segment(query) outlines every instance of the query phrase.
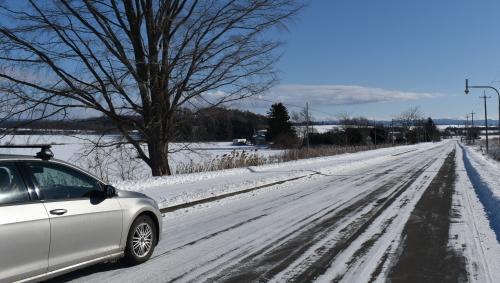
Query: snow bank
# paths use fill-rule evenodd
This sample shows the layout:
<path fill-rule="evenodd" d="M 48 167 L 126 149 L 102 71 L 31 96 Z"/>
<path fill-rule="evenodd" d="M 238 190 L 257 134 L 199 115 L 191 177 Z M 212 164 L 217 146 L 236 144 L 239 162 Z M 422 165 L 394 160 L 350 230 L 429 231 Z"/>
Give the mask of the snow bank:
<path fill-rule="evenodd" d="M 156 187 L 187 183 L 223 177 L 243 174 L 251 172 L 262 172 L 276 169 L 306 165 L 319 162 L 332 161 L 354 158 L 360 158 L 368 155 L 372 155 L 373 151 L 363 151 L 365 152 L 351 153 L 347 153 L 334 156 L 322 157 L 298 160 L 286 162 L 240 168 L 220 170 L 218 171 L 183 174 L 169 176 L 155 177 L 139 180 L 130 180 L 113 182 L 112 185 L 122 190 L 141 191 Z M 390 152 L 394 151 L 394 148 L 387 148 L 376 150 L 380 153 L 385 152 Z"/>
<path fill-rule="evenodd" d="M 468 176 L 488 216 L 491 228 L 494 230 L 498 241 L 500 241 L 500 188 L 499 169 L 497 163 L 491 160 L 479 153 L 472 147 L 465 147 L 460 144 L 463 154 L 463 159 Z"/>

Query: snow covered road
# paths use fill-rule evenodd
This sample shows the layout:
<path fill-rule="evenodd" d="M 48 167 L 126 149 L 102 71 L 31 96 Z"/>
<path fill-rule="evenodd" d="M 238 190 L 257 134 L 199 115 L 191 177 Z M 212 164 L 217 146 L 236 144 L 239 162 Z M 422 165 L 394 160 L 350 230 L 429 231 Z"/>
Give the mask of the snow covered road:
<path fill-rule="evenodd" d="M 499 245 L 468 177 L 464 162 L 464 150 L 453 141 L 394 150 L 379 150 L 363 154 L 352 155 L 341 162 L 337 159 L 319 159 L 315 162 L 294 166 L 262 172 L 266 181 L 273 176 L 296 176 L 306 171 L 315 173 L 302 178 L 215 203 L 167 214 L 164 220 L 163 240 L 158 245 L 152 258 L 145 264 L 134 267 L 127 267 L 119 263 L 97 265 L 56 278 L 49 282 L 298 282 L 495 282 L 494 278 L 499 278 Z M 218 179 L 191 181 L 192 186 L 219 184 L 227 188 L 228 179 L 246 184 L 251 176 L 236 173 Z M 158 189 L 143 190 L 157 198 L 161 197 Z"/>

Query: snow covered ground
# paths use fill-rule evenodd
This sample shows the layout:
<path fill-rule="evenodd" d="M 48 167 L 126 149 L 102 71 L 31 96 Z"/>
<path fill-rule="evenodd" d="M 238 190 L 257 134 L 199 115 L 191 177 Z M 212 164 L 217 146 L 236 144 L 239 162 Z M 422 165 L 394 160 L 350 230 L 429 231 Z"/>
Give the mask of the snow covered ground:
<path fill-rule="evenodd" d="M 324 133 L 330 131 L 334 129 L 339 129 L 340 126 L 338 125 L 312 125 L 310 126 L 310 130 L 311 132 Z M 304 127 L 303 125 L 302 127 Z"/>
<path fill-rule="evenodd" d="M 163 238 L 150 261 L 140 266 L 131 268 L 117 263 L 94 266 L 56 278 L 54 282 L 246 282 L 250 281 L 271 282 L 386 282 L 405 282 L 405 259 L 411 263 L 408 275 L 427 283 L 436 276 L 451 272 L 455 282 L 496 282 L 500 275 L 499 213 L 500 195 L 498 175 L 500 166 L 471 147 L 464 147 L 454 139 L 438 143 L 427 143 L 269 165 L 204 173 L 152 178 L 114 183 L 118 188 L 143 192 L 157 200 L 162 208 L 287 180 L 291 181 L 266 187 L 247 193 L 165 213 Z M 409 251 L 412 246 L 411 223 L 439 231 L 447 227 L 444 245 L 438 248 L 444 252 L 435 256 L 430 253 L 438 249 L 430 244 L 434 238 L 427 241 L 420 248 L 433 257 L 443 256 L 444 264 L 433 264 L 432 269 L 421 273 Z M 432 198 L 432 193 L 450 191 L 449 225 L 436 220 L 432 211 L 428 220 L 417 212 L 423 201 L 427 205 L 444 197 Z M 434 258 L 425 259 L 425 254 L 420 260 L 433 263 Z"/>

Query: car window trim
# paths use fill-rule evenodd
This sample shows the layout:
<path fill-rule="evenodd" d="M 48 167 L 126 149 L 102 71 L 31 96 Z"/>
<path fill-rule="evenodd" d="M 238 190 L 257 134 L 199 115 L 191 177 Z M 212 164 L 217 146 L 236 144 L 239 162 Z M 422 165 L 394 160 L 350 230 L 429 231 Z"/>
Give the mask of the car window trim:
<path fill-rule="evenodd" d="M 32 201 L 36 201 L 40 200 L 40 197 L 37 191 L 37 188 L 33 182 L 33 180 L 30 173 L 27 169 L 27 165 L 22 161 L 16 161 L 12 163 L 14 163 L 16 167 L 22 178 L 26 188 L 28 191 L 29 196 Z"/>
<path fill-rule="evenodd" d="M 42 201 L 70 200 L 75 199 L 89 199 L 89 197 L 79 197 L 58 199 L 46 198 L 43 192 L 40 188 L 40 184 L 39 184 L 30 167 L 27 163 L 51 164 L 68 168 L 68 169 L 73 170 L 95 181 L 98 188 L 101 192 L 104 192 L 102 181 L 80 169 L 78 167 L 70 166 L 64 163 L 50 161 L 27 160 L 28 161 L 21 160 L 23 161 L 19 161 L 23 165 L 24 169 L 29 176 L 30 181 L 34 184 L 34 191 L 37 198 Z M 69 173 L 67 174 L 74 175 Z"/>
<path fill-rule="evenodd" d="M 26 161 L 18 161 L 19 165 L 22 169 L 23 170 L 19 170 L 26 176 L 27 184 L 28 182 L 31 186 L 31 190 L 30 190 L 34 198 L 38 200 L 43 200 L 44 198 L 43 192 L 39 189 L 39 185 L 36 180 L 29 167 L 26 163 Z"/>

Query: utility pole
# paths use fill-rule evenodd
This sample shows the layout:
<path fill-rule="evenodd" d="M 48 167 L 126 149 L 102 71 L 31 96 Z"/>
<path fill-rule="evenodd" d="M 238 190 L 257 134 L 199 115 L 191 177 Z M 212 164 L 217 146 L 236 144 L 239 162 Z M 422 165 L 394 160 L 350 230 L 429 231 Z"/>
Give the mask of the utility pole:
<path fill-rule="evenodd" d="M 475 140 L 474 133 L 475 129 L 474 131 L 474 120 L 473 118 L 476 113 L 472 112 L 470 113 L 468 113 L 472 115 L 472 125 L 471 130 L 472 128 L 472 134 L 473 134 L 471 138 L 472 138 L 473 144 L 475 144 Z"/>
<path fill-rule="evenodd" d="M 488 155 L 488 132 L 487 115 L 486 98 L 490 98 L 492 96 L 487 97 L 485 96 L 485 92 L 483 97 L 478 97 L 480 98 L 484 98 L 484 103 L 485 115 L 485 119 L 486 135 L 486 152 Z"/>
<path fill-rule="evenodd" d="M 423 124 L 423 134 L 424 142 L 429 142 L 431 139 L 431 137 L 427 128 L 428 128 L 427 126 L 427 122 L 422 122 Z"/>
<path fill-rule="evenodd" d="M 465 125 L 466 131 L 466 143 L 469 143 L 470 140 L 468 139 L 470 138 L 469 135 L 469 129 L 468 127 L 469 123 L 469 119 L 468 121 L 469 117 L 467 113 L 466 118 L 466 127 Z"/>
<path fill-rule="evenodd" d="M 434 144 L 435 140 L 435 132 L 434 132 L 437 127 L 436 126 L 433 120 L 432 122 L 432 141 Z"/>
<path fill-rule="evenodd" d="M 463 139 L 467 140 L 467 136 L 466 125 L 467 125 L 465 121 L 461 122 L 464 124 L 464 127 L 462 131 L 462 135 L 461 142 Z"/>
<path fill-rule="evenodd" d="M 308 102 L 306 102 L 306 110 L 305 108 L 306 112 L 306 141 L 307 151 L 309 154 L 309 119 L 308 106 Z"/>
<path fill-rule="evenodd" d="M 417 144 L 420 143 L 420 125 L 417 124 L 416 130 L 417 134 Z"/>
<path fill-rule="evenodd" d="M 374 118 L 374 139 L 375 143 L 374 141 L 375 148 L 377 148 L 377 139 L 376 126 L 376 122 Z"/>
<path fill-rule="evenodd" d="M 394 147 L 394 126 L 393 119 L 391 119 L 391 133 L 392 147 Z"/>
<path fill-rule="evenodd" d="M 423 121 L 422 122 L 423 141 L 425 142 L 429 142 L 431 138 L 427 128 L 427 122 Z"/>

